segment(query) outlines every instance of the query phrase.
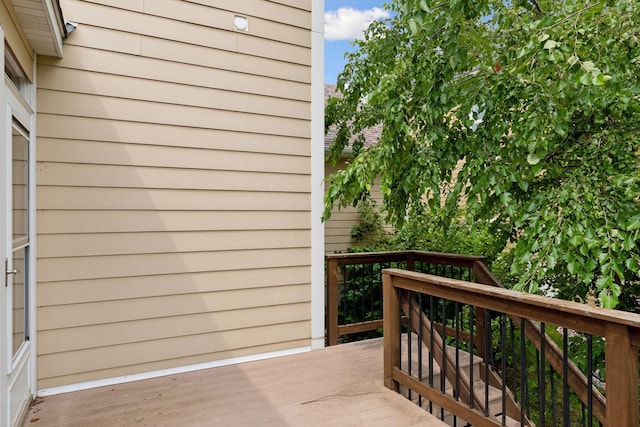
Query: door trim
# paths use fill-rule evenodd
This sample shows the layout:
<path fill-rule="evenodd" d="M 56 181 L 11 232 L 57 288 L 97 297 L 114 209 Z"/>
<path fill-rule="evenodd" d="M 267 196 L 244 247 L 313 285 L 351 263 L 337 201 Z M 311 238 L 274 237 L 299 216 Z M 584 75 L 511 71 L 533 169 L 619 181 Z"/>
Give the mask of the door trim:
<path fill-rule="evenodd" d="M 8 318 L 14 314 L 9 309 L 12 303 L 9 299 L 11 295 L 3 283 L 0 292 L 0 315 L 5 320 L 0 337 L 0 427 L 16 426 L 20 424 L 37 389 L 36 314 L 36 198 L 36 151 L 35 82 L 20 82 L 20 89 L 6 75 L 0 89 L 0 120 L 4 121 L 0 126 L 2 138 L 0 142 L 0 162 L 3 166 L 4 173 L 0 174 L 0 200 L 4 200 L 4 207 L 0 215 L 0 258 L 8 258 L 13 256 L 13 231 L 11 227 L 12 213 L 6 208 L 12 204 L 12 175 L 10 167 L 5 167 L 12 161 L 11 148 L 14 119 L 27 131 L 28 153 L 28 185 L 27 189 L 28 207 L 27 215 L 28 227 L 28 253 L 25 285 L 28 295 L 25 301 L 27 313 L 25 333 L 29 340 L 13 356 L 12 331 L 8 329 Z M 4 43 L 0 49 L 0 62 L 4 65 L 7 52 Z M 0 36 L 4 41 L 4 32 L 0 26 Z M 35 75 L 36 67 L 34 59 L 32 66 Z"/>

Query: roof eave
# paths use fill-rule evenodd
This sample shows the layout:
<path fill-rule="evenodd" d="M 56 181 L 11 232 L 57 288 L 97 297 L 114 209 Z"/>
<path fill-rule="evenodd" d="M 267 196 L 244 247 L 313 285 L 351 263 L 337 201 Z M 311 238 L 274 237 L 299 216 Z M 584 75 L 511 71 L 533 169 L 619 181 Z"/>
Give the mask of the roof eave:
<path fill-rule="evenodd" d="M 11 0 L 17 16 L 22 26 L 23 30 L 35 52 L 39 55 L 56 57 L 61 58 L 63 53 L 63 45 L 62 41 L 67 35 L 65 23 L 62 10 L 60 6 L 59 0 Z"/>

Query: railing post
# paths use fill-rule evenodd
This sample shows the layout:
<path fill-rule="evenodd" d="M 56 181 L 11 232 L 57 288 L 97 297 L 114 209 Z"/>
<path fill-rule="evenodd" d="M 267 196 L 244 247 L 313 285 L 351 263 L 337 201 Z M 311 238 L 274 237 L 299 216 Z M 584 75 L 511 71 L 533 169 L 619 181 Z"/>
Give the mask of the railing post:
<path fill-rule="evenodd" d="M 327 332 L 327 345 L 329 346 L 338 344 L 338 306 L 339 302 L 338 283 L 338 269 L 339 267 L 337 259 L 327 259 L 327 320 L 326 324 Z"/>
<path fill-rule="evenodd" d="M 383 332 L 384 354 L 384 386 L 397 392 L 399 391 L 399 383 L 393 379 L 393 369 L 400 364 L 400 357 L 399 353 L 400 343 L 400 313 L 398 289 L 394 288 L 391 275 L 383 271 Z"/>
<path fill-rule="evenodd" d="M 629 329 L 624 325 L 608 322 L 605 325 L 605 354 L 606 376 L 606 418 L 605 427 L 624 426 L 639 426 L 638 396 L 638 348 L 631 345 Z"/>
<path fill-rule="evenodd" d="M 414 253 L 410 252 L 407 252 L 406 255 L 406 269 L 410 271 L 415 271 L 415 257 Z"/>

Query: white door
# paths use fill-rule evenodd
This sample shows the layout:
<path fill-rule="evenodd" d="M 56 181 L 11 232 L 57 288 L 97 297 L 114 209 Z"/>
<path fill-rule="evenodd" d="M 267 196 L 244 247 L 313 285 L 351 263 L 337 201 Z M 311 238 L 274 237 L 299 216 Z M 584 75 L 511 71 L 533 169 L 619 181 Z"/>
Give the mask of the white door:
<path fill-rule="evenodd" d="M 0 158 L 2 172 L 0 195 L 4 201 L 0 215 L 3 231 L 0 235 L 0 261 L 3 267 L 1 296 L 2 302 L 2 344 L 1 349 L 2 377 L 0 385 L 1 406 L 0 427 L 18 425 L 33 395 L 35 384 L 34 376 L 33 333 L 34 307 L 33 302 L 34 286 L 33 220 L 33 204 L 34 190 L 33 173 L 34 153 L 31 132 L 33 113 L 28 103 L 24 98 L 24 92 L 13 82 L 17 79 L 12 72 L 10 76 L 5 73 L 0 99 L 1 104 L 0 111 L 0 143 L 2 147 Z"/>

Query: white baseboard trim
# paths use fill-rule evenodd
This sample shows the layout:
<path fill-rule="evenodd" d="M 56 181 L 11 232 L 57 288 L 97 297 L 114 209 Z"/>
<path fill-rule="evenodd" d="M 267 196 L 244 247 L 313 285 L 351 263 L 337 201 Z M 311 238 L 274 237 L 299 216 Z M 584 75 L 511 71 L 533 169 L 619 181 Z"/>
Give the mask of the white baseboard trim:
<path fill-rule="evenodd" d="M 37 396 L 47 396 L 91 389 L 105 386 L 109 386 L 136 381 L 156 378 L 166 376 L 231 365 L 236 364 L 304 353 L 313 350 L 310 346 L 297 348 L 232 358 L 179 367 L 122 376 L 55 387 L 40 389 L 37 392 Z"/>
<path fill-rule="evenodd" d="M 322 338 L 318 338 L 312 339 L 311 348 L 311 350 L 319 350 L 325 348 L 325 337 L 323 336 Z"/>

